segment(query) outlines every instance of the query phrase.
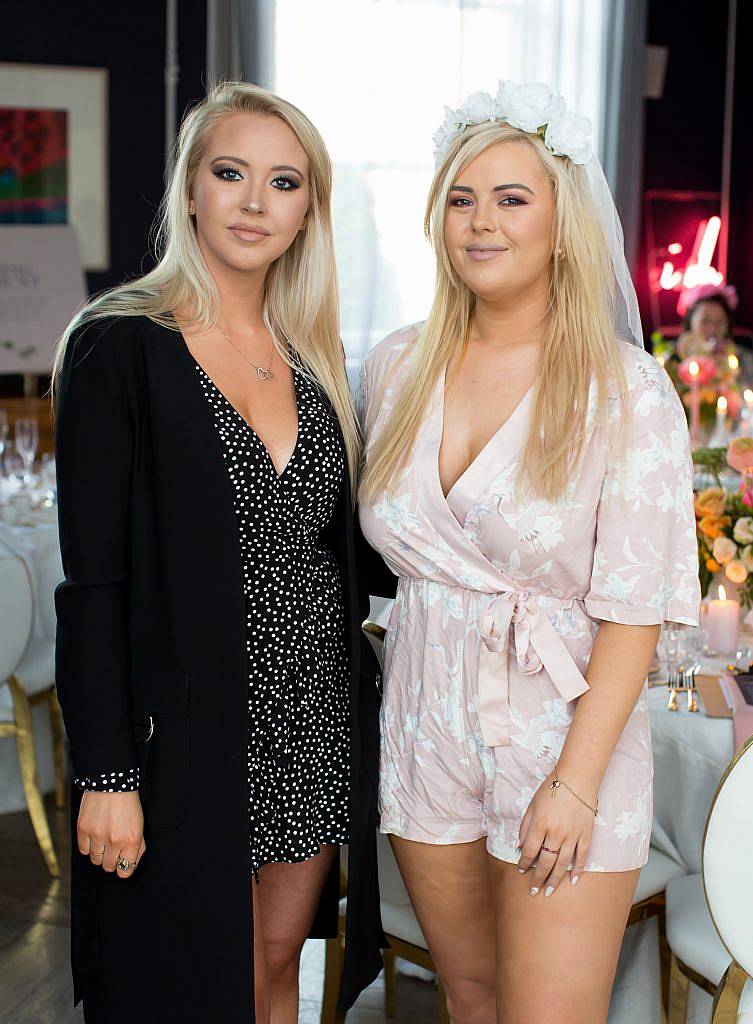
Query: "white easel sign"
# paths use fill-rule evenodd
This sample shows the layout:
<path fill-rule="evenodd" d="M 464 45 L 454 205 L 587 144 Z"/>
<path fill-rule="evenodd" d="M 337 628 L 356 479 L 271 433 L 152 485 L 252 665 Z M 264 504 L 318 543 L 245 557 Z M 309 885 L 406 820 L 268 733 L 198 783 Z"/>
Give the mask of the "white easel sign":
<path fill-rule="evenodd" d="M 85 299 L 86 293 L 75 231 L 70 225 L 0 225 L 0 374 L 45 374 L 51 371 L 56 341 L 75 311 Z"/>

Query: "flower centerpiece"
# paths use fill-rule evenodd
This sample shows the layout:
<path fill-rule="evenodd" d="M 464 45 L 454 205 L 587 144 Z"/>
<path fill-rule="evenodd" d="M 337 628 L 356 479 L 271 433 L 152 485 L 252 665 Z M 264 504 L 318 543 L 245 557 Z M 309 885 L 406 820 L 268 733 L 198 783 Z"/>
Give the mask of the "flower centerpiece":
<path fill-rule="evenodd" d="M 675 341 L 666 339 L 660 331 L 655 331 L 651 336 L 653 354 L 666 369 L 688 410 L 692 412 L 694 403 L 701 424 L 710 428 L 714 423 L 718 397 L 725 396 L 728 414 L 735 420 L 742 409 L 740 372 L 747 353 L 738 348 L 731 337 L 706 337 L 691 330 L 684 330 Z M 696 304 L 717 297 L 733 310 L 738 303 L 737 294 L 733 286 L 700 285 L 683 293 L 684 304 L 677 307 L 681 313 Z M 744 369 L 750 374 L 749 359 Z"/>
<path fill-rule="evenodd" d="M 716 486 L 708 487 L 697 493 L 695 499 L 696 527 L 699 551 L 699 565 L 702 594 L 705 597 L 715 574 L 723 571 L 725 578 L 738 586 L 741 603 L 746 608 L 753 607 L 753 437 L 740 437 L 733 440 L 727 449 L 699 449 L 694 454 L 694 462 L 708 471 L 716 479 Z M 738 492 L 728 492 L 721 484 L 721 474 L 728 466 L 740 473 L 742 480 Z"/>

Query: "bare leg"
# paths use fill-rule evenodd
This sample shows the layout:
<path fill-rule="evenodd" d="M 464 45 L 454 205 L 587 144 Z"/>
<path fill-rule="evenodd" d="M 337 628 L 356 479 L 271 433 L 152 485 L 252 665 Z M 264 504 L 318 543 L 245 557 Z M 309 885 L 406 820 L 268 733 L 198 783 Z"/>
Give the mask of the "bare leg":
<path fill-rule="evenodd" d="M 319 854 L 308 860 L 297 864 L 275 863 L 261 867 L 259 885 L 254 884 L 255 944 L 255 963 L 264 974 L 264 980 L 256 983 L 267 1003 L 266 1016 L 260 1015 L 258 994 L 256 998 L 258 1021 L 264 1024 L 298 1024 L 298 978 L 301 949 L 313 922 L 325 880 L 339 851 L 338 846 L 322 846 Z M 262 937 L 259 951 L 256 936 Z M 261 1014 L 266 1011 L 262 1003 Z"/>
<path fill-rule="evenodd" d="M 497 974 L 498 1024 L 605 1024 L 618 957 L 639 874 L 638 870 L 618 873 L 585 872 L 575 888 L 570 883 L 568 874 L 551 897 L 529 895 L 531 872 L 521 876 L 516 866 L 489 857 L 497 918 Z"/>
<path fill-rule="evenodd" d="M 269 987 L 263 931 L 263 922 L 259 899 L 259 887 L 253 877 L 251 881 L 252 891 L 252 901 L 254 924 L 253 946 L 254 966 L 254 990 L 255 1020 L 256 1024 L 270 1024 Z"/>
<path fill-rule="evenodd" d="M 448 1008 L 453 1024 L 496 1024 L 495 960 L 495 920 L 489 864 L 485 838 L 470 843 L 438 846 L 389 837 L 418 919 L 446 993 Z"/>

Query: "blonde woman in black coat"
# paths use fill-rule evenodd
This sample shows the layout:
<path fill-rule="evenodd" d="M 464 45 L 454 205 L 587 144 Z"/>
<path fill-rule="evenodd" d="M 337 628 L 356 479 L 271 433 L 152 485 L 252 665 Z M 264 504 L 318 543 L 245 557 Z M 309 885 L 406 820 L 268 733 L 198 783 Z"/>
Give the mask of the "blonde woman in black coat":
<path fill-rule="evenodd" d="M 161 259 L 153 271 L 94 299 L 75 317 L 61 343 L 56 370 L 60 524 L 65 580 L 58 589 L 57 683 L 74 765 L 73 961 L 75 1003 L 83 998 L 86 1024 L 248 1023 L 288 1024 L 297 1020 L 299 954 L 306 935 L 335 933 L 340 844 L 350 841 L 349 942 L 341 1004 L 344 1009 L 379 970 L 380 928 L 374 851 L 377 696 L 373 656 L 359 634 L 365 606 L 356 581 L 351 486 L 360 453 L 338 333 L 336 281 L 330 217 L 331 165 L 321 137 L 304 115 L 289 103 L 251 84 L 225 82 L 187 115 L 180 133 L 175 169 L 160 214 Z"/>

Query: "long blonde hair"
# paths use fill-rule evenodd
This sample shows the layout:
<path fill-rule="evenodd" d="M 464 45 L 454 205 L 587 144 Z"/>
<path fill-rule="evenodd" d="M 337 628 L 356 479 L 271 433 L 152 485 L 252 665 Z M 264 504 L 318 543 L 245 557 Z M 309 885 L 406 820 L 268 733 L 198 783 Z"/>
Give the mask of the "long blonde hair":
<path fill-rule="evenodd" d="M 291 366 L 298 366 L 319 381 L 337 414 L 344 438 L 351 479 L 355 482 L 360 455 L 360 434 L 353 408 L 339 333 L 338 297 L 331 213 L 332 165 L 321 135 L 304 114 L 293 105 L 259 86 L 239 81 L 215 83 L 204 100 L 192 108 L 182 122 L 177 142 L 175 163 L 156 220 L 153 243 L 159 261 L 148 274 L 119 285 L 91 299 L 77 312 L 58 343 L 53 370 L 53 381 L 58 377 L 70 335 L 81 325 L 109 316 L 145 316 L 170 329 L 179 330 L 172 311 L 190 307 L 195 323 L 209 330 L 219 322 L 219 294 L 202 256 L 188 209 L 190 191 L 199 165 L 207 149 L 211 131 L 226 115 L 248 113 L 279 117 L 292 129 L 309 158 L 311 200 L 305 224 L 289 248 L 270 266 L 265 281 L 264 318 L 281 358 Z"/>
<path fill-rule="evenodd" d="M 475 305 L 475 296 L 452 267 L 444 238 L 444 222 L 450 189 L 464 168 L 485 149 L 501 141 L 520 141 L 532 147 L 553 187 L 555 216 L 548 314 L 531 418 L 532 425 L 521 465 L 521 473 L 538 494 L 552 501 L 563 494 L 582 449 L 585 437 L 591 381 L 597 382 L 598 412 L 603 412 L 608 381 L 613 380 L 624 386 L 624 373 L 610 313 L 612 275 L 604 232 L 593 205 L 584 168 L 549 152 L 540 138 L 504 124 L 490 122 L 470 127 L 454 141 L 433 177 L 423 226 L 436 257 L 436 288 L 431 310 L 410 350 L 411 359 L 395 406 L 369 452 L 361 485 L 361 497 L 369 498 L 392 486 L 411 449 L 438 377 L 459 344 L 465 357 Z"/>

